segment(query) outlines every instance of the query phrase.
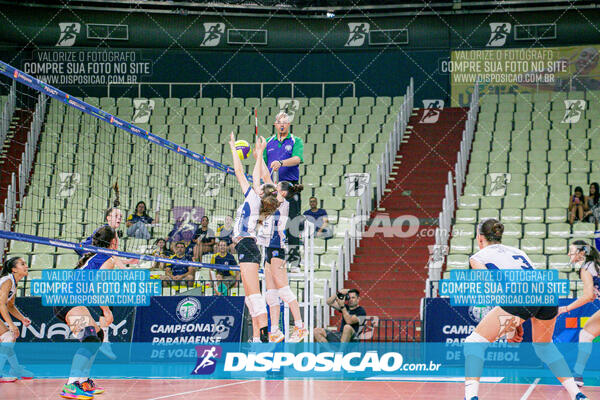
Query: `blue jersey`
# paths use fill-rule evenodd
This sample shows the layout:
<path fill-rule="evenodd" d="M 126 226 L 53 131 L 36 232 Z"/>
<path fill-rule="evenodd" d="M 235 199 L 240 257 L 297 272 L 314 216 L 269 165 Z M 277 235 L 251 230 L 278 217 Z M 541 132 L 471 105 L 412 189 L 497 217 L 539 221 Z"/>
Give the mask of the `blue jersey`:
<path fill-rule="evenodd" d="M 99 270 L 106 261 L 112 257 L 111 255 L 106 254 L 96 253 L 87 260 L 86 263 L 79 269 L 94 270 Z"/>
<path fill-rule="evenodd" d="M 595 265 L 594 262 L 586 262 L 588 263 L 584 263 L 580 269 L 588 271 L 591 275 L 593 279 L 594 293 L 596 299 L 600 299 L 600 277 L 597 270 Z"/>
<path fill-rule="evenodd" d="M 87 246 L 91 246 L 92 244 L 92 238 L 93 236 L 100 228 L 109 226 L 110 225 L 106 224 L 98 228 L 88 237 L 83 241 L 81 243 L 82 245 Z M 88 252 L 82 249 L 76 249 L 75 251 L 79 256 L 83 256 L 84 254 Z"/>
<path fill-rule="evenodd" d="M 172 275 L 176 276 L 185 274 L 189 271 L 189 267 L 187 265 L 175 264 L 168 264 L 167 263 L 166 268 L 171 268 L 172 272 Z M 171 255 L 170 259 L 178 260 L 182 260 L 189 261 L 188 257 L 184 255 L 183 257 L 180 257 L 176 255 Z"/>

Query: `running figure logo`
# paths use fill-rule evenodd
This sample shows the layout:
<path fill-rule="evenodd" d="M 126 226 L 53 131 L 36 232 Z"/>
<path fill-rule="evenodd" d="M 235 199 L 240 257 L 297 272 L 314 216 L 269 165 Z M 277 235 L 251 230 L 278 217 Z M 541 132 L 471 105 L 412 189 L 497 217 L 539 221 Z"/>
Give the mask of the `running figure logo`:
<path fill-rule="evenodd" d="M 281 112 L 285 112 L 289 117 L 289 122 L 292 123 L 294 119 L 295 115 L 299 110 L 299 102 L 298 100 L 288 99 L 279 99 L 278 101 L 278 105 Z"/>
<path fill-rule="evenodd" d="M 59 39 L 55 46 L 62 47 L 69 47 L 74 45 L 78 34 L 80 33 L 81 27 L 81 23 L 73 23 L 67 22 L 69 23 L 59 23 L 60 35 Z"/>
<path fill-rule="evenodd" d="M 586 100 L 564 100 L 565 106 L 565 114 L 561 122 L 562 123 L 578 123 L 586 107 Z"/>
<path fill-rule="evenodd" d="M 370 173 L 347 173 L 345 176 L 346 190 L 345 197 L 358 197 L 362 195 L 367 188 L 370 180 Z"/>
<path fill-rule="evenodd" d="M 212 47 L 217 46 L 220 42 L 223 35 L 225 31 L 225 23 L 203 23 L 205 31 L 204 38 L 200 45 L 204 47 Z"/>
<path fill-rule="evenodd" d="M 217 362 L 216 360 L 221 358 L 222 354 L 222 350 L 221 346 L 210 346 L 205 345 L 201 346 L 196 346 L 196 350 L 198 357 L 197 364 L 194 370 L 192 371 L 191 375 L 206 375 L 211 374 L 215 371 Z"/>
<path fill-rule="evenodd" d="M 433 100 L 423 100 L 424 109 L 422 117 L 418 123 L 426 123 L 428 124 L 435 123 L 438 121 L 440 114 L 444 107 L 444 100 L 435 99 Z"/>
<path fill-rule="evenodd" d="M 225 182 L 225 173 L 205 173 L 205 185 L 203 189 L 204 196 L 210 197 L 214 197 L 218 196 L 220 192 L 220 188 L 224 186 Z"/>
<path fill-rule="evenodd" d="M 490 23 L 490 27 L 491 31 L 490 38 L 485 47 L 503 47 L 510 32 L 511 30 L 511 23 Z"/>
<path fill-rule="evenodd" d="M 506 191 L 507 185 L 511 180 L 511 173 L 490 173 L 489 176 L 490 188 L 487 196 L 504 196 Z"/>
<path fill-rule="evenodd" d="M 151 115 L 152 110 L 154 110 L 155 104 L 155 100 L 134 99 L 134 115 L 132 121 L 134 123 L 148 123 Z"/>
<path fill-rule="evenodd" d="M 60 183 L 60 187 L 58 192 L 57 197 L 67 198 L 72 196 L 75 192 L 80 181 L 80 173 L 60 173 L 59 175 Z"/>
<path fill-rule="evenodd" d="M 348 23 L 349 31 L 349 37 L 345 45 L 347 47 L 358 47 L 363 45 L 364 43 L 370 28 L 370 24 L 363 22 L 361 23 Z"/>
<path fill-rule="evenodd" d="M 519 325 L 518 322 L 518 317 L 504 315 L 500 315 L 499 320 L 501 329 L 498 336 L 501 337 L 505 336 L 505 339 L 509 340 L 513 338 Z"/>

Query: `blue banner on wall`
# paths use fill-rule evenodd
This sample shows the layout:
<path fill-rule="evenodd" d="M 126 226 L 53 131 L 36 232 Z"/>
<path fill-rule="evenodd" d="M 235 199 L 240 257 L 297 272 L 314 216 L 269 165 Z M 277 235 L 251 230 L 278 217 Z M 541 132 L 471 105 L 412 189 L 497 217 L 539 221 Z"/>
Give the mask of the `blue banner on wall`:
<path fill-rule="evenodd" d="M 150 307 L 138 307 L 136 315 L 133 342 L 149 342 L 154 344 L 152 354 L 132 354 L 132 359 L 146 360 L 151 359 L 159 359 L 167 356 L 167 348 L 180 344 L 199 344 L 227 342 L 240 342 L 243 322 L 244 304 L 244 296 L 217 296 L 213 297 L 179 296 L 158 296 L 152 298 Z"/>
<path fill-rule="evenodd" d="M 62 321 L 55 317 L 53 307 L 47 307 L 43 306 L 40 297 L 17 297 L 15 303 L 18 309 L 27 317 L 31 320 L 31 325 L 27 327 L 21 326 L 19 321 L 13 320 L 20 330 L 18 342 L 62 342 L 73 338 L 67 325 Z M 135 316 L 135 307 L 112 307 L 113 321 L 109 328 L 109 340 L 114 343 L 119 342 L 131 342 Z M 88 307 L 91 314 L 97 320 L 102 313 L 99 307 Z"/>

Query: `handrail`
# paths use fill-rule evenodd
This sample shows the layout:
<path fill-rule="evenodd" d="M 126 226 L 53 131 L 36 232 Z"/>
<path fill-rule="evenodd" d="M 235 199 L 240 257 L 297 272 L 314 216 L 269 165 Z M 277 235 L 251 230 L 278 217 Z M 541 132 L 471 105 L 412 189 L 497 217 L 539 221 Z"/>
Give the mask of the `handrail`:
<path fill-rule="evenodd" d="M 203 88 L 206 86 L 220 86 L 224 87 L 229 86 L 229 97 L 234 98 L 234 85 L 239 85 L 243 86 L 256 85 L 260 86 L 260 99 L 264 98 L 264 85 L 290 85 L 290 97 L 295 98 L 295 87 L 299 85 L 321 85 L 321 97 L 325 99 L 325 87 L 328 85 L 348 85 L 352 86 L 352 97 L 356 97 L 356 84 L 352 81 L 315 81 L 275 82 L 229 82 L 149 82 L 123 83 L 109 82 L 107 86 L 107 97 L 111 97 L 111 86 L 137 86 L 138 92 L 138 97 L 141 97 L 141 89 L 142 85 L 150 86 L 163 85 L 168 85 L 169 97 L 172 97 L 172 86 L 199 86 L 199 97 L 203 97 Z"/>

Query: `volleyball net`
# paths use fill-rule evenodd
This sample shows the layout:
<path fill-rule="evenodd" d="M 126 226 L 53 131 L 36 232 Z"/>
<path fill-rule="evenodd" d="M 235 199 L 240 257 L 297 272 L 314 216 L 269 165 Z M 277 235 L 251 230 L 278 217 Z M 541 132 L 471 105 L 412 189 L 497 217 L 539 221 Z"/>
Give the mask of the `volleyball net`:
<path fill-rule="evenodd" d="M 168 260 L 164 252 L 158 251 L 157 240 L 164 239 L 168 248 L 171 243 L 184 242 L 189 257 L 204 216 L 208 217 L 208 229 L 218 242 L 221 234 L 232 228 L 235 211 L 244 199 L 233 170 L 225 162 L 231 162 L 228 144 L 229 132 L 220 132 L 201 124 L 184 124 L 186 115 L 193 115 L 202 120 L 197 107 L 169 104 L 169 100 L 133 98 L 76 98 L 0 61 L 3 88 L 17 105 L 12 112 L 3 104 L 2 127 L 6 124 L 8 150 L 4 154 L 5 162 L 14 167 L 4 198 L 0 218 L 0 245 L 7 256 L 20 256 L 28 259 L 33 279 L 40 270 L 54 268 L 74 268 L 79 257 L 75 252 L 102 252 L 107 250 L 79 244 L 107 221 L 105 212 L 112 207 L 121 209 L 119 251 L 110 253 L 127 259 L 140 259 L 139 268 L 151 268 L 159 263 L 197 267 L 203 272 L 197 278 L 209 280 L 215 276 L 210 271 L 238 269 L 210 264 L 212 250 L 194 260 Z M 306 272 L 299 280 L 307 282 L 297 285 L 298 295 L 308 286 Z M 250 171 L 251 158 L 245 163 L 246 173 Z M 253 137 L 237 137 L 252 142 Z"/>

